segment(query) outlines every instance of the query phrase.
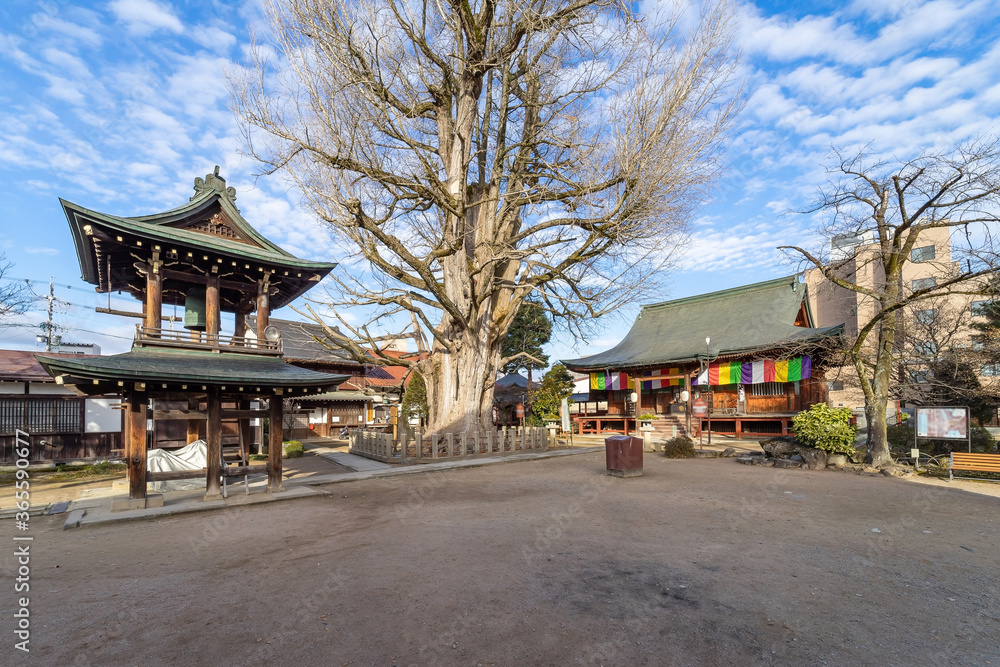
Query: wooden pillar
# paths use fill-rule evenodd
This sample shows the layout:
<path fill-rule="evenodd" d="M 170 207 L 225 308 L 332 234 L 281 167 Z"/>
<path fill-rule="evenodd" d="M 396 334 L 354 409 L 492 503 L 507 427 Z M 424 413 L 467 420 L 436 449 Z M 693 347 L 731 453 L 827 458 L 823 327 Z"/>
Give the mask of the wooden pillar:
<path fill-rule="evenodd" d="M 151 331 L 160 329 L 162 322 L 162 275 L 155 269 L 146 273 L 146 292 L 144 326 L 150 335 L 156 335 L 159 331 Z M 155 259 L 152 263 L 154 267 L 158 267 L 159 262 Z"/>
<path fill-rule="evenodd" d="M 239 426 L 239 434 L 241 453 L 244 462 L 248 464 L 251 445 L 251 417 L 240 417 L 238 422 Z M 239 411 L 250 411 L 250 399 L 242 399 L 237 403 Z"/>
<path fill-rule="evenodd" d="M 200 424 L 198 419 L 190 419 L 186 421 L 187 426 L 186 441 L 188 445 L 199 439 L 199 434 Z M 191 412 L 198 411 L 200 406 L 200 401 L 196 398 L 188 398 L 188 411 Z"/>
<path fill-rule="evenodd" d="M 209 275 L 207 279 L 206 290 L 206 336 L 210 344 L 217 344 L 220 331 L 221 315 L 221 306 L 219 288 L 219 277 L 216 275 Z"/>
<path fill-rule="evenodd" d="M 692 433 L 691 426 L 692 395 L 690 374 L 686 369 L 684 372 L 684 381 L 685 383 L 684 388 L 687 393 L 688 397 L 685 408 L 686 435 L 690 438 Z"/>
<path fill-rule="evenodd" d="M 235 314 L 235 324 L 233 336 L 240 340 L 246 336 L 247 327 L 246 318 L 251 311 L 252 310 L 250 302 L 244 301 L 238 307 Z M 240 345 L 244 344 L 242 340 L 237 341 Z"/>
<path fill-rule="evenodd" d="M 277 395 L 270 398 L 269 420 L 270 424 L 269 431 L 268 478 L 268 492 L 273 493 L 283 491 L 282 480 L 282 438 L 283 408 L 282 397 Z"/>
<path fill-rule="evenodd" d="M 146 440 L 147 406 L 148 394 L 143 391 L 132 391 L 128 401 L 128 417 L 126 421 L 126 457 L 129 486 L 129 500 L 146 499 L 146 461 L 147 453 Z"/>
<path fill-rule="evenodd" d="M 221 413 L 222 404 L 220 390 L 216 387 L 209 387 L 207 398 L 207 412 L 208 416 L 206 432 L 207 454 L 207 471 L 205 500 L 215 500 L 221 498 L 220 487 L 222 426 Z"/>
<path fill-rule="evenodd" d="M 256 332 L 258 340 L 264 340 L 264 331 L 269 324 L 269 278 L 266 278 L 258 282 L 257 305 L 256 328 Z"/>

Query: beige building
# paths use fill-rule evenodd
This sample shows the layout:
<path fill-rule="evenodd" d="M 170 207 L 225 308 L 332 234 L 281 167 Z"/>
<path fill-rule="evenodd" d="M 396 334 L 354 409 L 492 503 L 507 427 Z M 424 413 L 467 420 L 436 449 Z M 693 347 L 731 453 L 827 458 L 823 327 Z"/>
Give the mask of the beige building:
<path fill-rule="evenodd" d="M 894 397 L 905 401 L 926 379 L 927 364 L 947 349 L 976 349 L 977 343 L 974 329 L 969 326 L 975 320 L 977 308 L 986 301 L 984 296 L 951 293 L 919 301 L 904 311 L 901 334 L 897 341 L 897 367 L 894 371 L 898 384 L 894 389 Z M 844 322 L 847 336 L 853 336 L 876 314 L 877 302 L 871 297 L 839 287 L 826 280 L 818 269 L 810 269 L 805 276 L 812 313 L 818 328 Z M 960 270 L 959 263 L 952 259 L 949 227 L 925 230 L 911 253 L 910 261 L 904 264 L 901 289 L 910 292 L 939 285 Z M 830 256 L 832 262 L 844 262 L 841 272 L 844 279 L 858 285 L 878 290 L 884 285 L 885 277 L 877 257 L 878 246 L 872 232 L 857 236 L 836 237 L 831 241 Z M 850 366 L 827 371 L 830 405 L 863 408 L 864 400 L 854 369 Z M 1000 374 L 996 365 L 980 365 L 980 378 L 983 385 L 995 384 Z M 870 338 L 873 345 L 877 337 L 874 333 Z"/>

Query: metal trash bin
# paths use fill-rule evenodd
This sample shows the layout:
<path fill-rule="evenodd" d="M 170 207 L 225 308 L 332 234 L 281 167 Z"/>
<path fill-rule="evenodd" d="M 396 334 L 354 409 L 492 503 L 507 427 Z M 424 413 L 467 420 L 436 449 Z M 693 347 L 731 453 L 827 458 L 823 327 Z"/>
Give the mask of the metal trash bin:
<path fill-rule="evenodd" d="M 643 476 L 643 439 L 638 437 L 622 435 L 607 437 L 605 441 L 607 474 L 620 477 L 632 477 Z"/>

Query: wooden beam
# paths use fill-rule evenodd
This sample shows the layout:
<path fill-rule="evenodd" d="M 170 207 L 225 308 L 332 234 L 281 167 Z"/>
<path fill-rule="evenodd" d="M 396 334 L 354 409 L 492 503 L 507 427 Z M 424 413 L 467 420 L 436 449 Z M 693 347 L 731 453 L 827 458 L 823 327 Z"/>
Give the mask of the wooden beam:
<path fill-rule="evenodd" d="M 126 423 L 126 459 L 128 474 L 130 500 L 145 499 L 147 495 L 146 487 L 147 481 L 146 461 L 147 457 L 146 432 L 147 392 L 133 391 L 128 398 L 128 405 Z"/>
<path fill-rule="evenodd" d="M 198 412 L 200 405 L 198 398 L 188 398 L 188 413 L 197 413 L 199 417 L 187 416 L 186 435 L 186 441 L 188 445 L 199 439 L 200 423 L 199 425 L 200 415 L 203 413 Z M 205 413 L 205 419 L 207 419 L 207 413 Z M 154 420 L 157 418 L 154 413 Z"/>
<path fill-rule="evenodd" d="M 206 332 L 207 338 L 211 342 L 215 336 L 216 340 L 220 332 L 221 314 L 220 306 L 219 279 L 217 275 L 209 275 L 206 286 Z"/>
<path fill-rule="evenodd" d="M 162 276 L 159 272 L 149 271 L 146 275 L 146 289 L 144 326 L 148 329 L 159 329 L 162 321 Z"/>
<path fill-rule="evenodd" d="M 282 436 L 283 414 L 283 402 L 281 397 L 275 396 L 269 400 L 270 406 L 269 424 L 268 481 L 268 493 L 274 493 L 283 491 L 282 480 Z"/>
<path fill-rule="evenodd" d="M 206 437 L 207 451 L 206 500 L 212 500 L 221 498 L 220 485 L 222 444 L 221 397 L 218 388 L 213 387 L 208 390 L 207 402 L 208 406 L 208 417 Z"/>
<path fill-rule="evenodd" d="M 204 478 L 208 473 L 208 468 L 201 469 L 163 472 L 151 472 L 147 473 L 147 482 L 172 481 L 186 479 L 193 479 Z M 221 469 L 220 474 L 227 477 L 241 477 L 249 475 L 266 474 L 268 467 L 265 463 L 264 465 L 246 466 L 228 466 Z"/>
<path fill-rule="evenodd" d="M 264 331 L 269 324 L 269 316 L 270 312 L 269 299 L 269 285 L 267 279 L 258 282 L 257 303 L 256 332 L 258 340 L 264 340 Z"/>
<path fill-rule="evenodd" d="M 250 416 L 239 418 L 238 422 L 239 426 L 239 436 L 242 459 L 245 463 L 249 461 L 251 442 L 251 433 Z M 241 412 L 250 412 L 250 400 L 244 399 L 237 402 Z"/>

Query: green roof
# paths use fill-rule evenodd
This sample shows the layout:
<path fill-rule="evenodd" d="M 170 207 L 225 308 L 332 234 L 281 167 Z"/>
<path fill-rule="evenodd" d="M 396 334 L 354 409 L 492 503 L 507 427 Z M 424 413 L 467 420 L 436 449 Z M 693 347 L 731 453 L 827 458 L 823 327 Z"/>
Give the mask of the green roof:
<path fill-rule="evenodd" d="M 706 337 L 711 337 L 710 352 L 712 357 L 761 351 L 789 345 L 812 342 L 841 333 L 843 325 L 824 328 L 799 327 L 794 324 L 806 297 L 806 286 L 794 275 L 773 280 L 697 296 L 644 306 L 632 327 L 621 342 L 610 350 L 578 359 L 561 360 L 566 367 L 577 372 L 606 370 L 654 368 L 704 359 L 706 354 Z"/>
<path fill-rule="evenodd" d="M 120 382 L 178 385 L 182 384 L 224 386 L 229 390 L 235 390 L 239 387 L 271 389 L 278 388 L 329 391 L 347 380 L 351 376 L 322 373 L 289 364 L 279 358 L 260 355 L 148 348 L 135 348 L 124 354 L 83 358 L 75 357 L 56 357 L 39 354 L 35 357 L 53 377 L 64 376 L 64 383 L 75 386 L 80 393 L 93 393 L 98 387 L 92 383 Z"/>
<path fill-rule="evenodd" d="M 124 217 L 92 210 L 64 200 L 60 201 L 70 226 L 77 252 L 82 280 L 102 288 L 100 261 L 90 237 L 96 228 L 110 236 L 134 237 L 146 241 L 146 245 L 161 245 L 164 252 L 171 248 L 230 259 L 297 273 L 304 272 L 309 276 L 284 276 L 276 272 L 275 276 L 294 283 L 287 292 L 275 295 L 275 308 L 286 304 L 308 289 L 335 267 L 336 263 L 299 259 L 258 233 L 244 218 L 235 204 L 236 193 L 234 188 L 225 186 L 225 180 L 218 176 L 218 167 L 216 173 L 195 179 L 195 194 L 187 203 L 165 212 L 135 217 Z M 225 217 L 225 223 L 242 241 L 184 228 L 210 216 L 214 212 L 220 212 Z"/>

